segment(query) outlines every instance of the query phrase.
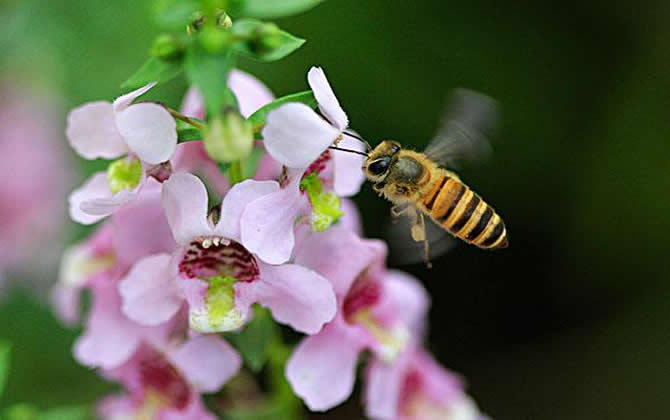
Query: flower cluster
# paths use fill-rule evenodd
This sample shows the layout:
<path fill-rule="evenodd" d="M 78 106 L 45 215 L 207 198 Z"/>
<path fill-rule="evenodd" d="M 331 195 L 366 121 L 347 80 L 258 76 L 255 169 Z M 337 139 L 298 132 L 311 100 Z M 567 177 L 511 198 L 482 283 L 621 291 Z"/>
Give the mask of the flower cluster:
<path fill-rule="evenodd" d="M 377 419 L 482 419 L 474 403 L 466 396 L 459 378 L 439 366 L 422 347 L 429 298 L 420 283 L 410 275 L 385 268 L 386 246 L 382 241 L 361 238 L 361 228 L 355 204 L 346 198 L 357 193 L 363 181 L 361 156 L 327 150 L 333 142 L 360 149 L 360 143 L 347 135 L 348 120 L 321 69 L 313 67 L 307 78 L 319 112 L 304 103 L 275 101 L 267 88 L 250 75 L 233 70 L 226 83 L 237 99 L 240 115 L 246 119 L 263 106 L 272 108 L 261 128 L 263 144 L 251 147 L 259 153 L 258 165 L 242 181 L 213 160 L 204 141 L 179 142 L 177 118 L 200 126 L 207 113 L 198 89 L 190 90 L 180 113 L 157 103 L 135 101 L 153 85 L 149 84 L 112 102 L 93 102 L 71 111 L 66 132 L 73 148 L 83 157 L 113 159 L 106 172 L 97 173 L 70 196 L 70 213 L 74 221 L 86 224 L 102 221 L 90 238 L 70 248 L 63 257 L 60 281 L 53 291 L 53 302 L 62 319 L 71 323 L 80 319 L 79 295 L 89 290 L 92 301 L 85 322 L 85 331 L 73 346 L 76 360 L 123 386 L 125 393 L 105 398 L 97 408 L 102 418 L 214 419 L 201 394 L 215 394 L 215 400 L 227 392 L 224 385 L 239 373 L 248 356 L 230 344 L 266 307 L 274 321 L 304 335 L 285 363 L 285 377 L 295 394 L 313 411 L 324 411 L 339 405 L 352 395 L 360 353 L 370 352 L 366 359 L 364 403 L 367 416 Z"/>

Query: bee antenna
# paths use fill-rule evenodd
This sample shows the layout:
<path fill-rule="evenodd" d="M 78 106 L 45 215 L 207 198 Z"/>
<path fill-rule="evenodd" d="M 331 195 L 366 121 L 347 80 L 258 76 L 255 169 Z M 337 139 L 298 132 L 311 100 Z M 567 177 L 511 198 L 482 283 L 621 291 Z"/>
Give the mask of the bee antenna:
<path fill-rule="evenodd" d="M 346 129 L 342 132 L 345 134 L 356 139 L 365 144 L 368 152 L 372 149 L 371 145 L 364 139 L 354 132 L 347 129 Z"/>
<path fill-rule="evenodd" d="M 368 157 L 368 153 L 363 152 L 356 150 L 342 148 L 335 146 L 330 146 L 329 149 L 337 150 L 346 152 L 358 154 L 364 156 Z"/>

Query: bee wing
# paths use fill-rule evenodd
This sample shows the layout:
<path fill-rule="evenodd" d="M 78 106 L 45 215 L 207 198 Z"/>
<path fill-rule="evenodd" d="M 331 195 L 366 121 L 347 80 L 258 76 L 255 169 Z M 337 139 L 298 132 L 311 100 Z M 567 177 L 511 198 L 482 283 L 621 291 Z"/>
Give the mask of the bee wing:
<path fill-rule="evenodd" d="M 423 242 L 416 242 L 412 237 L 412 224 L 410 220 L 407 216 L 401 216 L 388 224 L 385 236 L 389 245 L 391 260 L 399 265 L 419 263 L 424 261 L 424 246 Z M 445 230 L 437 225 L 430 218 L 425 217 L 426 238 L 429 244 L 429 258 L 432 260 L 445 253 L 456 245 L 459 242 Z"/>
<path fill-rule="evenodd" d="M 499 116 L 497 102 L 487 95 L 466 89 L 456 89 L 449 97 L 447 101 L 440 126 L 436 135 L 431 141 L 424 152 L 429 158 L 444 167 L 458 169 L 462 162 L 470 163 L 484 160 L 490 156 L 491 150 L 489 139 L 497 129 Z"/>

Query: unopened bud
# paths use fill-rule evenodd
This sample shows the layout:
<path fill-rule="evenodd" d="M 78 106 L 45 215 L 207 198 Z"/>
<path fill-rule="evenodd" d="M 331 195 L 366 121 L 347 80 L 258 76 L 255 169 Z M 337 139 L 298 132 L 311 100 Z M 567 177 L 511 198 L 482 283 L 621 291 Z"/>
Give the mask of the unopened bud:
<path fill-rule="evenodd" d="M 237 111 L 228 111 L 222 115 L 218 115 L 213 118 L 204 137 L 204 145 L 207 152 L 212 159 L 221 162 L 230 162 L 242 159 L 246 157 L 250 154 L 253 147 L 254 137 L 251 123 L 243 118 Z"/>
<path fill-rule="evenodd" d="M 274 50 L 282 45 L 282 41 L 281 30 L 275 23 L 266 23 L 261 25 L 255 30 L 253 40 L 250 45 L 255 52 L 260 53 Z"/>
<path fill-rule="evenodd" d="M 200 43 L 206 51 L 212 54 L 220 53 L 232 43 L 232 34 L 227 30 L 220 27 L 207 25 L 208 26 L 203 27 L 200 33 L 199 38 Z"/>
<path fill-rule="evenodd" d="M 168 34 L 162 34 L 156 38 L 151 49 L 151 55 L 155 57 L 165 60 L 170 60 L 179 57 L 183 53 L 183 49 L 181 45 L 177 39 L 173 36 Z"/>

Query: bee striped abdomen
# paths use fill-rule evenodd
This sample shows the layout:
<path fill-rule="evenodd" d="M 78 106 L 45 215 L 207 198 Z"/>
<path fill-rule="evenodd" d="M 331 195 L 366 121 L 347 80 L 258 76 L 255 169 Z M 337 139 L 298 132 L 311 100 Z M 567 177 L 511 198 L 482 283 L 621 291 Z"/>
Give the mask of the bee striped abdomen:
<path fill-rule="evenodd" d="M 502 220 L 488 204 L 483 201 L 480 197 L 458 179 L 450 176 L 445 175 L 434 183 L 429 193 L 424 196 L 422 202 L 426 211 L 434 221 L 454 235 L 481 248 L 490 249 L 503 248 L 507 246 L 507 238 L 505 226 Z"/>

